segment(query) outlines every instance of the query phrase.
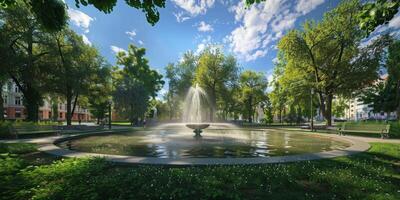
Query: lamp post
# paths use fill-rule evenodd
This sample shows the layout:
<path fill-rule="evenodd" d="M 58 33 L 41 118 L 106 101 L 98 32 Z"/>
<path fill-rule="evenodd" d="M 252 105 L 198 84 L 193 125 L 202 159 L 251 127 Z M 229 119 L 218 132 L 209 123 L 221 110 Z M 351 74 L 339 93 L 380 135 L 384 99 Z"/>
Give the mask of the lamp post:
<path fill-rule="evenodd" d="M 109 117 L 108 115 L 109 119 L 108 122 L 109 122 L 108 126 L 109 124 L 109 130 L 111 130 L 111 122 L 112 118 L 111 113 L 112 111 L 111 110 L 112 100 L 111 99 L 108 101 L 109 105 Z"/>
<path fill-rule="evenodd" d="M 314 90 L 315 89 L 311 88 L 311 93 L 310 98 L 311 96 L 310 100 L 311 104 L 310 102 L 311 116 L 311 129 L 312 133 L 314 130 L 313 115 L 313 100 Z"/>

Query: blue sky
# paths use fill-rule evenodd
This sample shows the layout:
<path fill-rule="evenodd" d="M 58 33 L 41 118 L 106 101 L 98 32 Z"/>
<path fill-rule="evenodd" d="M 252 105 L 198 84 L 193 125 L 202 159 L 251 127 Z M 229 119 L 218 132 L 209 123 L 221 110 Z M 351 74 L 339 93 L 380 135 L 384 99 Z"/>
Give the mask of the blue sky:
<path fill-rule="evenodd" d="M 276 44 L 287 31 L 294 28 L 301 28 L 301 24 L 308 19 L 320 20 L 324 12 L 332 9 L 340 2 L 336 0 L 268 0 L 264 3 L 254 5 L 246 10 L 242 1 L 222 0 L 167 0 L 166 7 L 160 9 L 160 21 L 154 26 L 148 24 L 143 13 L 139 10 L 127 6 L 124 1 L 120 0 L 112 13 L 106 15 L 91 6 L 76 8 L 74 0 L 65 0 L 69 7 L 70 27 L 83 36 L 85 41 L 98 48 L 102 55 L 106 57 L 111 64 L 115 64 L 115 52 L 123 50 L 131 43 L 146 48 L 150 66 L 164 73 L 164 67 L 169 63 L 178 61 L 183 53 L 189 50 L 198 52 L 206 45 L 212 44 L 221 46 L 227 54 L 232 54 L 236 56 L 240 65 L 244 69 L 249 69 L 264 72 L 269 78 L 273 70 L 273 61 L 276 56 Z"/>

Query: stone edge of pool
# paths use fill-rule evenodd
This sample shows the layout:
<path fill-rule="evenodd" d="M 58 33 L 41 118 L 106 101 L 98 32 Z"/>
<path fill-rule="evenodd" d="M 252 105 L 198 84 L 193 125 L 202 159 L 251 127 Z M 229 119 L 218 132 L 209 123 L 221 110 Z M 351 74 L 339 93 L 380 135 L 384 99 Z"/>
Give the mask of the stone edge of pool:
<path fill-rule="evenodd" d="M 322 136 L 351 143 L 352 145 L 345 149 L 341 150 L 335 150 L 323 152 L 302 154 L 285 156 L 267 157 L 245 158 L 178 158 L 180 159 L 168 158 L 142 157 L 104 154 L 83 152 L 74 151 L 61 148 L 55 144 L 72 139 L 84 137 L 91 135 L 105 134 L 115 132 L 113 131 L 107 131 L 105 132 L 98 132 L 79 135 L 62 136 L 51 138 L 48 142 L 39 147 L 40 151 L 56 156 L 73 158 L 94 157 L 101 157 L 106 159 L 107 161 L 124 164 L 155 165 L 187 166 L 212 165 L 248 165 L 263 164 L 282 163 L 314 160 L 332 158 L 343 156 L 347 156 L 363 152 L 369 149 L 371 147 L 368 143 L 354 139 L 348 138 L 344 138 L 343 136 L 314 133 L 309 134 Z"/>

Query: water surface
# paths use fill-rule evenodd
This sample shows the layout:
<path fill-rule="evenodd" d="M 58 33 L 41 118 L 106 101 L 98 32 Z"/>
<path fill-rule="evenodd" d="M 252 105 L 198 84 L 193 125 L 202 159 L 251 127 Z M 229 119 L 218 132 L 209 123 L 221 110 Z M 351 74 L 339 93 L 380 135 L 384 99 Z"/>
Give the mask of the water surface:
<path fill-rule="evenodd" d="M 257 130 L 235 129 L 205 129 L 201 138 L 197 138 L 193 137 L 194 133 L 189 129 L 183 128 L 181 129 L 155 129 L 144 131 L 136 131 L 128 133 L 123 133 L 91 136 L 69 141 L 71 149 L 84 152 L 121 155 L 127 155 L 145 157 L 170 158 L 199 158 L 210 157 L 215 158 L 238 157 L 264 157 L 289 155 L 320 152 L 346 148 L 351 145 L 345 142 L 334 140 L 330 138 L 311 134 L 286 132 L 277 130 Z M 67 142 L 62 142 L 60 146 L 67 148 Z"/>

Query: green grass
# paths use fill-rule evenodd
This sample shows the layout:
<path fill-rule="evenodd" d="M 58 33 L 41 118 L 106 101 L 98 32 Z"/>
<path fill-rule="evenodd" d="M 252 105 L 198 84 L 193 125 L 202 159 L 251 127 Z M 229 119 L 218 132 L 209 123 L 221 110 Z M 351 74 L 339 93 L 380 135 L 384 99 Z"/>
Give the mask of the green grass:
<path fill-rule="evenodd" d="M 152 166 L 138 166 L 134 167 L 118 166 L 100 159 L 68 159 L 55 161 L 51 164 L 37 164 L 23 156 L 27 152 L 32 153 L 34 146 L 22 144 L 3 144 L 0 152 L 12 151 L 18 154 L 13 157 L 9 156 L 0 158 L 0 198 L 5 199 L 400 199 L 400 144 L 388 144 L 374 143 L 369 151 L 355 156 L 324 160 L 294 163 L 250 166 L 228 166 L 206 167 L 171 168 Z"/>

